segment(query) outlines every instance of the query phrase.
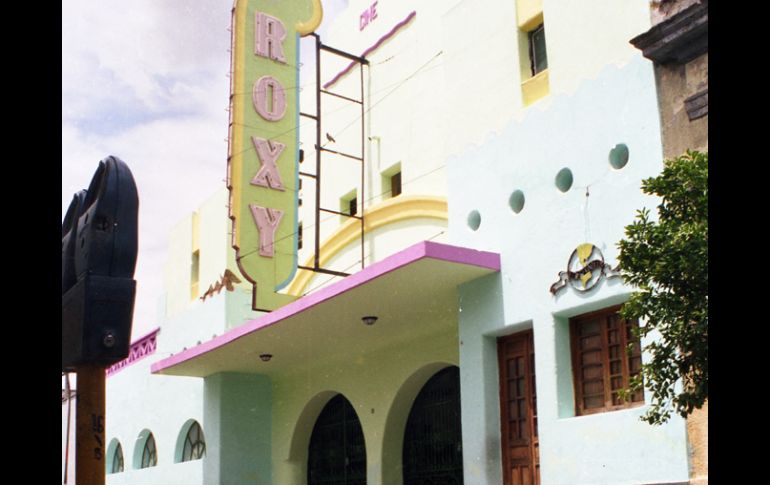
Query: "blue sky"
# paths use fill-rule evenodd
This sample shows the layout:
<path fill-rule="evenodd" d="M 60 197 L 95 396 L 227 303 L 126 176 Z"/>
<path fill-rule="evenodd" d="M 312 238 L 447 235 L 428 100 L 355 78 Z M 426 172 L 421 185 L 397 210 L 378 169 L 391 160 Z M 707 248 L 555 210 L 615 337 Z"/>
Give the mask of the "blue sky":
<path fill-rule="evenodd" d="M 87 188 L 99 161 L 109 155 L 116 155 L 128 164 L 136 180 L 140 199 L 140 236 L 136 278 L 138 282 L 133 335 L 137 337 L 156 327 L 158 298 L 163 290 L 163 273 L 169 229 L 220 188 L 226 175 L 227 119 L 231 0 L 133 0 L 129 2 L 114 0 L 70 0 L 62 4 L 62 218 L 75 191 Z M 325 11 L 322 35 L 329 21 L 348 0 L 323 1 Z"/>

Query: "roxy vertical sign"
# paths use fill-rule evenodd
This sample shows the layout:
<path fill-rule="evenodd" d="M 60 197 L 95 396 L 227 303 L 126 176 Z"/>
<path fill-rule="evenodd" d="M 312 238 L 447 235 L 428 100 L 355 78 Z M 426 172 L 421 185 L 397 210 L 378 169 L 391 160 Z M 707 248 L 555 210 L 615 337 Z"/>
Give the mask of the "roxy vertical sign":
<path fill-rule="evenodd" d="M 228 188 L 230 192 L 230 217 L 233 223 L 232 242 L 240 272 L 253 286 L 253 308 L 263 310 L 273 310 L 290 301 L 292 297 L 277 293 L 293 279 L 297 268 L 298 140 L 299 37 L 311 33 L 321 22 L 321 6 L 318 0 L 284 2 L 238 0 L 233 7 L 230 112 L 228 146 Z"/>

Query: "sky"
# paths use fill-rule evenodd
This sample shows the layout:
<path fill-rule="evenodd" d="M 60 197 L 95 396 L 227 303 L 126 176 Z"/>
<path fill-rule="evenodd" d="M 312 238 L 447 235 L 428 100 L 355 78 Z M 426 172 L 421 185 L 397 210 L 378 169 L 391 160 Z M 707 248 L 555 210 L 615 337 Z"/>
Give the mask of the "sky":
<path fill-rule="evenodd" d="M 229 78 L 230 21 L 232 0 L 133 0 L 129 2 L 113 0 L 67 0 L 62 6 L 62 219 L 75 192 L 87 188 L 100 160 L 112 154 L 127 163 L 133 174 L 139 194 L 139 251 L 135 276 L 137 287 L 132 335 L 136 339 L 157 327 L 159 298 L 163 291 L 163 273 L 170 229 L 223 186 L 226 173 Z M 348 0 L 324 0 L 324 21 L 320 30 L 322 38 L 330 20 Z"/>

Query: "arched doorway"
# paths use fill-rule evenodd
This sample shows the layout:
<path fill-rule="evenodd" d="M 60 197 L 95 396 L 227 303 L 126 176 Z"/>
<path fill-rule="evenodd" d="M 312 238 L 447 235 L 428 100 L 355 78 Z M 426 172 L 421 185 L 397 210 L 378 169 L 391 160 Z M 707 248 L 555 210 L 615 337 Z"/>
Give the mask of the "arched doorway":
<path fill-rule="evenodd" d="M 343 395 L 339 394 L 328 402 L 321 412 L 314 426 L 310 441 L 308 457 L 308 485 L 366 485 L 366 451 L 363 433 L 358 417 L 349 401 Z"/>
<path fill-rule="evenodd" d="M 437 372 L 424 386 L 416 398 L 409 415 L 404 435 L 403 456 L 403 485 L 463 485 L 462 447 L 459 368 L 452 366 Z"/>

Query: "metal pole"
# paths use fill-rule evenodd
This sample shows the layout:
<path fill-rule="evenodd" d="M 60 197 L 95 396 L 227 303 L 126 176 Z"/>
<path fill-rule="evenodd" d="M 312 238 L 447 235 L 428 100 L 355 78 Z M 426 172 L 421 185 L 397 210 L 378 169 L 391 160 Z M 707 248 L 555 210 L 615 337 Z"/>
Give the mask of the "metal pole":
<path fill-rule="evenodd" d="M 365 265 L 365 187 L 365 126 L 364 79 L 363 70 L 364 64 L 360 62 L 359 66 L 360 70 L 360 77 L 361 113 L 361 268 L 364 269 Z"/>
<path fill-rule="evenodd" d="M 313 34 L 316 42 L 316 112 L 316 176 L 316 195 L 315 200 L 316 204 L 315 217 L 315 234 L 314 267 L 317 271 L 320 266 L 320 217 L 321 195 L 321 122 L 322 118 L 321 113 L 321 70 L 320 63 L 321 43 L 320 38 L 317 34 Z"/>
<path fill-rule="evenodd" d="M 67 411 L 67 425 L 66 429 L 65 452 L 64 476 L 63 483 L 68 484 L 69 462 L 70 434 L 71 434 L 70 428 L 71 418 L 71 399 L 72 395 L 69 377 L 69 373 L 65 374 L 66 381 L 65 392 L 68 410 Z"/>
<path fill-rule="evenodd" d="M 105 464 L 105 368 L 97 365 L 82 365 L 77 368 L 76 432 L 76 485 L 104 485 L 106 469 Z"/>

